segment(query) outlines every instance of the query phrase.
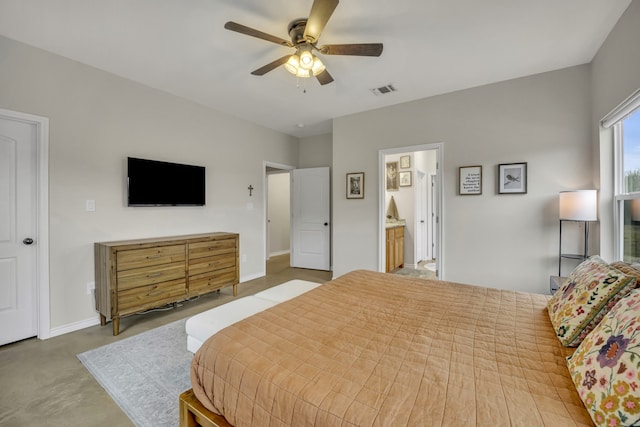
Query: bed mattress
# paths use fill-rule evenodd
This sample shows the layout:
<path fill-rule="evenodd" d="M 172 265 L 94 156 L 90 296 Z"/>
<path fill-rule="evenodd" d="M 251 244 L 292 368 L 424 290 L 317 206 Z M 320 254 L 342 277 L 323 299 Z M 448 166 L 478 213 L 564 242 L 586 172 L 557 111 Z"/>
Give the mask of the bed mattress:
<path fill-rule="evenodd" d="M 368 271 L 355 271 L 225 328 L 207 340 L 194 357 L 191 372 L 192 386 L 197 399 L 208 409 L 223 416 L 233 426 L 292 426 L 317 425 L 329 426 L 468 425 L 497 426 L 501 425 L 548 426 L 593 425 L 570 379 L 564 358 L 574 350 L 560 346 L 546 312 L 547 296 L 439 281 L 431 281 Z"/>

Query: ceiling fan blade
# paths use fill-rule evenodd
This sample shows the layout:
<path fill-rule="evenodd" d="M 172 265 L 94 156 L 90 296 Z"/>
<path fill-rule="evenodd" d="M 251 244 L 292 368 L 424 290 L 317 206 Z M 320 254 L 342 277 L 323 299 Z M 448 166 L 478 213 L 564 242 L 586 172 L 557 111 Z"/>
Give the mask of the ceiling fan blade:
<path fill-rule="evenodd" d="M 253 75 L 261 76 L 283 64 L 287 62 L 291 55 L 286 55 L 270 63 L 251 72 L 252 76 Z"/>
<path fill-rule="evenodd" d="M 324 85 L 333 82 L 334 80 L 333 78 L 326 69 L 323 72 L 316 76 L 317 79 L 321 85 Z"/>
<path fill-rule="evenodd" d="M 318 49 L 321 53 L 329 55 L 343 55 L 366 56 L 380 56 L 383 50 L 383 43 L 366 43 L 364 44 L 341 44 L 323 45 Z"/>
<path fill-rule="evenodd" d="M 309 42 L 314 43 L 318 40 L 325 26 L 339 2 L 339 0 L 314 0 L 306 25 L 303 37 Z"/>
<path fill-rule="evenodd" d="M 269 34 L 237 23 L 232 21 L 225 22 L 224 28 L 233 31 L 261 39 L 281 45 L 289 47 L 293 46 L 290 41 Z"/>

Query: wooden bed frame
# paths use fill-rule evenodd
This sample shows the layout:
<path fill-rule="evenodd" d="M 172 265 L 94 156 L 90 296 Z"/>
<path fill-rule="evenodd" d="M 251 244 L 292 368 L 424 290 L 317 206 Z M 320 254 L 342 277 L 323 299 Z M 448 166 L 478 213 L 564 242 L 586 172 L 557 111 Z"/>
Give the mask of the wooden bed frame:
<path fill-rule="evenodd" d="M 182 427 L 196 427 L 200 426 L 205 427 L 232 427 L 223 416 L 213 413 L 203 406 L 194 395 L 193 389 L 189 389 L 181 394 L 179 399 L 180 425 Z"/>

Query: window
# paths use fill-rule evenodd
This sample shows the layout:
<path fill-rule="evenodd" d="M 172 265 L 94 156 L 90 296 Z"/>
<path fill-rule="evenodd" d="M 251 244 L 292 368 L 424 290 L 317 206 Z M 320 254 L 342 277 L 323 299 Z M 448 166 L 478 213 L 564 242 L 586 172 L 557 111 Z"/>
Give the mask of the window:
<path fill-rule="evenodd" d="M 615 178 L 615 212 L 617 245 L 617 258 L 627 262 L 640 262 L 640 104 L 614 123 L 614 138 L 616 153 Z M 640 95 L 636 99 L 636 104 L 640 102 Z"/>

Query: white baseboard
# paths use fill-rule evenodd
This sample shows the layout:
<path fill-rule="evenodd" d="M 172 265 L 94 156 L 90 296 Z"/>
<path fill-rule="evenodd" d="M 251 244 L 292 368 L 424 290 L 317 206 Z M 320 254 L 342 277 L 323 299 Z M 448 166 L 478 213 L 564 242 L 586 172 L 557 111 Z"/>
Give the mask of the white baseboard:
<path fill-rule="evenodd" d="M 48 338 L 52 338 L 61 335 L 79 330 L 92 326 L 99 325 L 100 323 L 100 317 L 97 315 L 96 317 L 83 320 L 84 321 L 75 322 L 70 324 L 57 327 L 50 329 Z"/>
<path fill-rule="evenodd" d="M 286 249 L 288 250 L 279 251 L 275 252 L 271 252 L 269 255 L 269 257 L 277 256 L 282 255 L 289 254 L 290 252 L 290 250 Z"/>
<path fill-rule="evenodd" d="M 46 339 L 51 338 L 62 335 L 96 325 L 100 325 L 100 318 L 97 314 L 96 317 L 94 317 L 66 325 L 61 326 L 50 329 L 48 336 L 41 335 L 42 339 Z M 242 283 L 259 278 L 263 277 L 267 274 L 264 272 L 260 272 L 255 274 L 246 276 L 240 278 L 240 283 Z"/>
<path fill-rule="evenodd" d="M 255 274 L 241 277 L 240 278 L 239 282 L 242 283 L 259 278 L 264 277 L 266 274 L 266 272 L 260 272 Z"/>

